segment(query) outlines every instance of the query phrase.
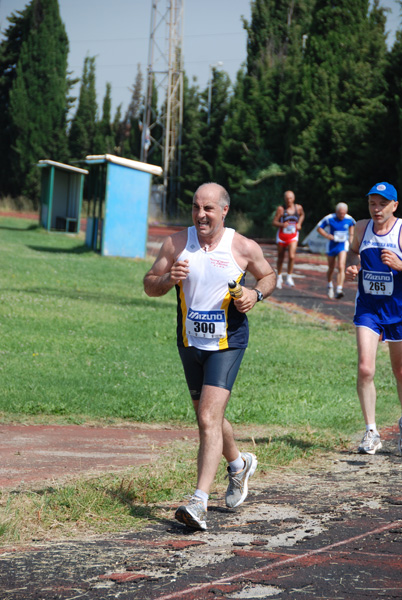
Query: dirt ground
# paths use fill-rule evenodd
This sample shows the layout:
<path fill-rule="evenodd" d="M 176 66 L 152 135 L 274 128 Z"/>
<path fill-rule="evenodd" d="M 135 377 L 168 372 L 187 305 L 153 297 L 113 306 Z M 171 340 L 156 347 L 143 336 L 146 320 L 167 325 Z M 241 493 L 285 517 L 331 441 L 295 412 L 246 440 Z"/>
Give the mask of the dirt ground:
<path fill-rule="evenodd" d="M 166 445 L 177 440 L 198 439 L 198 432 L 193 429 L 175 429 L 142 425 L 138 427 L 98 427 L 71 425 L 0 425 L 0 489 L 18 490 L 47 485 L 76 476 L 98 474 L 107 471 L 113 471 L 148 463 L 154 461 Z"/>
<path fill-rule="evenodd" d="M 401 458 L 397 453 L 397 430 L 393 428 L 382 432 L 384 447 L 375 456 L 357 455 L 354 446 L 347 451 L 331 454 L 307 469 L 279 469 L 251 479 L 249 497 L 241 507 L 232 511 L 225 507 L 223 496 L 211 500 L 208 512 L 208 531 L 195 533 L 173 519 L 175 506 L 163 505 L 161 518 L 152 517 L 143 532 L 129 532 L 57 543 L 33 543 L 29 548 L 6 549 L 0 556 L 0 596 L 2 600 L 72 600 L 77 599 L 164 600 L 173 599 L 198 600 L 215 598 L 292 600 L 337 599 L 360 600 L 402 598 L 402 510 Z M 241 439 L 241 429 L 236 436 Z"/>
<path fill-rule="evenodd" d="M 245 503 L 236 510 L 226 509 L 223 496 L 212 499 L 208 511 L 208 529 L 205 533 L 192 531 L 172 519 L 176 506 L 163 505 L 161 518 L 151 517 L 145 530 L 62 542 L 32 542 L 31 547 L 6 549 L 0 554 L 0 600 L 39 600 L 112 599 L 129 600 L 212 599 L 337 600 L 402 599 L 402 460 L 397 451 L 398 430 L 396 426 L 382 431 L 383 447 L 375 456 L 357 455 L 357 439 L 347 451 L 330 454 L 308 468 L 279 469 L 256 476 L 250 481 L 250 493 Z M 198 436 L 195 430 L 163 430 L 152 428 L 95 428 L 44 426 L 2 426 L 0 430 L 0 486 L 16 492 L 23 487 L 63 479 L 72 474 L 102 471 L 132 463 L 133 455 L 144 461 L 155 460 L 158 451 L 173 440 Z M 343 300 L 329 300 L 325 293 L 325 260 L 300 250 L 295 271 L 296 287 L 277 290 L 270 300 L 284 310 L 299 311 L 311 318 L 352 322 L 355 284 L 347 284 Z M 153 256 L 166 233 L 159 230 L 149 236 L 149 251 Z M 274 263 L 275 246 L 262 244 L 265 254 Z M 260 441 L 267 440 L 269 432 L 259 430 Z M 240 442 L 245 431 L 237 429 L 236 434 Z"/>

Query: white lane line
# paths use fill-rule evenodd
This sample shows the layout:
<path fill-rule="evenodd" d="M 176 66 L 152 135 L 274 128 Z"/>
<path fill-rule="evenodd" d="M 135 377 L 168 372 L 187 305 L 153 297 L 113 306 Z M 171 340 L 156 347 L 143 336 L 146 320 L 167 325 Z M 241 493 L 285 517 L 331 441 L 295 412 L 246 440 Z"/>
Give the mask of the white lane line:
<path fill-rule="evenodd" d="M 194 596 L 199 591 L 212 587 L 216 585 L 223 584 L 234 581 L 238 579 L 248 577 L 255 574 L 273 570 L 292 563 L 296 563 L 304 559 L 333 549 L 364 538 L 368 536 L 384 532 L 402 524 L 402 521 L 395 521 L 370 531 L 336 543 L 289 558 L 276 561 L 265 566 L 235 574 L 233 576 L 220 579 L 214 581 L 189 588 L 166 595 L 160 596 L 156 600 L 172 600 L 191 593 Z"/>

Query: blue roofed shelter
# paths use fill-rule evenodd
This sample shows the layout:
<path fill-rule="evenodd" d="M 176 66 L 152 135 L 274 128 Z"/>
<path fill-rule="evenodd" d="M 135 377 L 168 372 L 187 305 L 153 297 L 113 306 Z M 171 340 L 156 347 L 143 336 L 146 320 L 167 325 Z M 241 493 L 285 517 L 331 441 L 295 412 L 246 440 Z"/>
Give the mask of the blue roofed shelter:
<path fill-rule="evenodd" d="M 50 160 L 40 160 L 36 165 L 42 169 L 41 183 L 40 224 L 47 230 L 53 230 L 76 233 L 80 232 L 80 220 L 82 204 L 84 177 L 88 174 L 88 170 L 75 167 L 54 161 Z"/>
<path fill-rule="evenodd" d="M 86 245 L 100 252 L 104 256 L 115 256 L 131 258 L 145 258 L 148 229 L 148 210 L 152 179 L 152 175 L 161 176 L 163 171 L 161 167 L 112 155 L 92 155 L 85 157 L 89 169 L 88 188 L 88 198 L 90 215 L 87 220 Z"/>

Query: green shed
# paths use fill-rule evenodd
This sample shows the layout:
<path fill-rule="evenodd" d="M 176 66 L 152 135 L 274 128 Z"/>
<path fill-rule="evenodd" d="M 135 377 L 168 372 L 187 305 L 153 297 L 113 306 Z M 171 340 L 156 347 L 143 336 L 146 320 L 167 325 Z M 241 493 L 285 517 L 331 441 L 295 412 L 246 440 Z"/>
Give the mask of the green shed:
<path fill-rule="evenodd" d="M 40 214 L 39 220 L 41 225 L 47 230 L 51 230 L 78 233 L 80 229 L 80 219 L 83 194 L 84 176 L 88 174 L 88 170 L 75 167 L 54 161 L 50 160 L 40 160 L 36 166 L 42 168 Z"/>

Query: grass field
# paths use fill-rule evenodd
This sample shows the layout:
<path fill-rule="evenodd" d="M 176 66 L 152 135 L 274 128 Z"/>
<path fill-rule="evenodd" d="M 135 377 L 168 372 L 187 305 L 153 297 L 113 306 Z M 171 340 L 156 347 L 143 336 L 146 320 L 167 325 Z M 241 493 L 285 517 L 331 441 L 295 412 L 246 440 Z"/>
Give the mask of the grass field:
<path fill-rule="evenodd" d="M 30 221 L 0 217 L 0 375 L 1 379 L 0 414 L 2 422 L 24 421 L 69 423 L 100 422 L 164 422 L 195 426 L 194 417 L 175 344 L 176 301 L 174 291 L 162 298 L 150 299 L 143 293 L 142 278 L 152 263 L 148 261 L 101 257 L 86 249 L 82 237 L 45 232 Z M 284 312 L 262 302 L 249 315 L 251 335 L 249 344 L 227 411 L 228 418 L 235 424 L 265 426 L 265 434 L 254 440 L 262 469 L 275 465 L 285 465 L 329 449 L 365 429 L 355 390 L 356 360 L 355 336 L 352 326 L 338 327 Z M 175 469 L 167 469 L 166 465 L 137 471 L 126 478 L 95 484 L 96 491 L 107 501 L 107 512 L 116 516 L 116 509 L 110 508 L 111 494 L 105 495 L 105 488 L 117 490 L 113 496 L 125 514 L 120 526 L 153 502 L 172 499 L 183 492 L 195 473 L 194 448 L 185 450 L 185 470 L 175 461 Z M 377 418 L 379 427 L 396 422 L 400 412 L 386 347 L 380 347 L 376 381 L 379 396 Z M 21 537 L 14 522 L 17 501 L 2 493 L 0 506 L 5 510 L 0 531 L 7 539 Z M 66 510 L 78 492 L 76 485 L 70 499 L 56 502 L 71 525 L 73 510 Z M 47 501 L 47 507 L 55 500 L 54 489 L 50 496 L 34 497 L 33 514 L 38 511 L 35 503 Z M 118 527 L 119 519 L 113 518 L 110 526 Z M 74 521 L 88 524 L 82 515 Z M 63 519 L 50 516 L 60 524 Z M 217 484 L 223 481 L 224 469 Z M 65 487 L 57 492 L 67 494 Z"/>

